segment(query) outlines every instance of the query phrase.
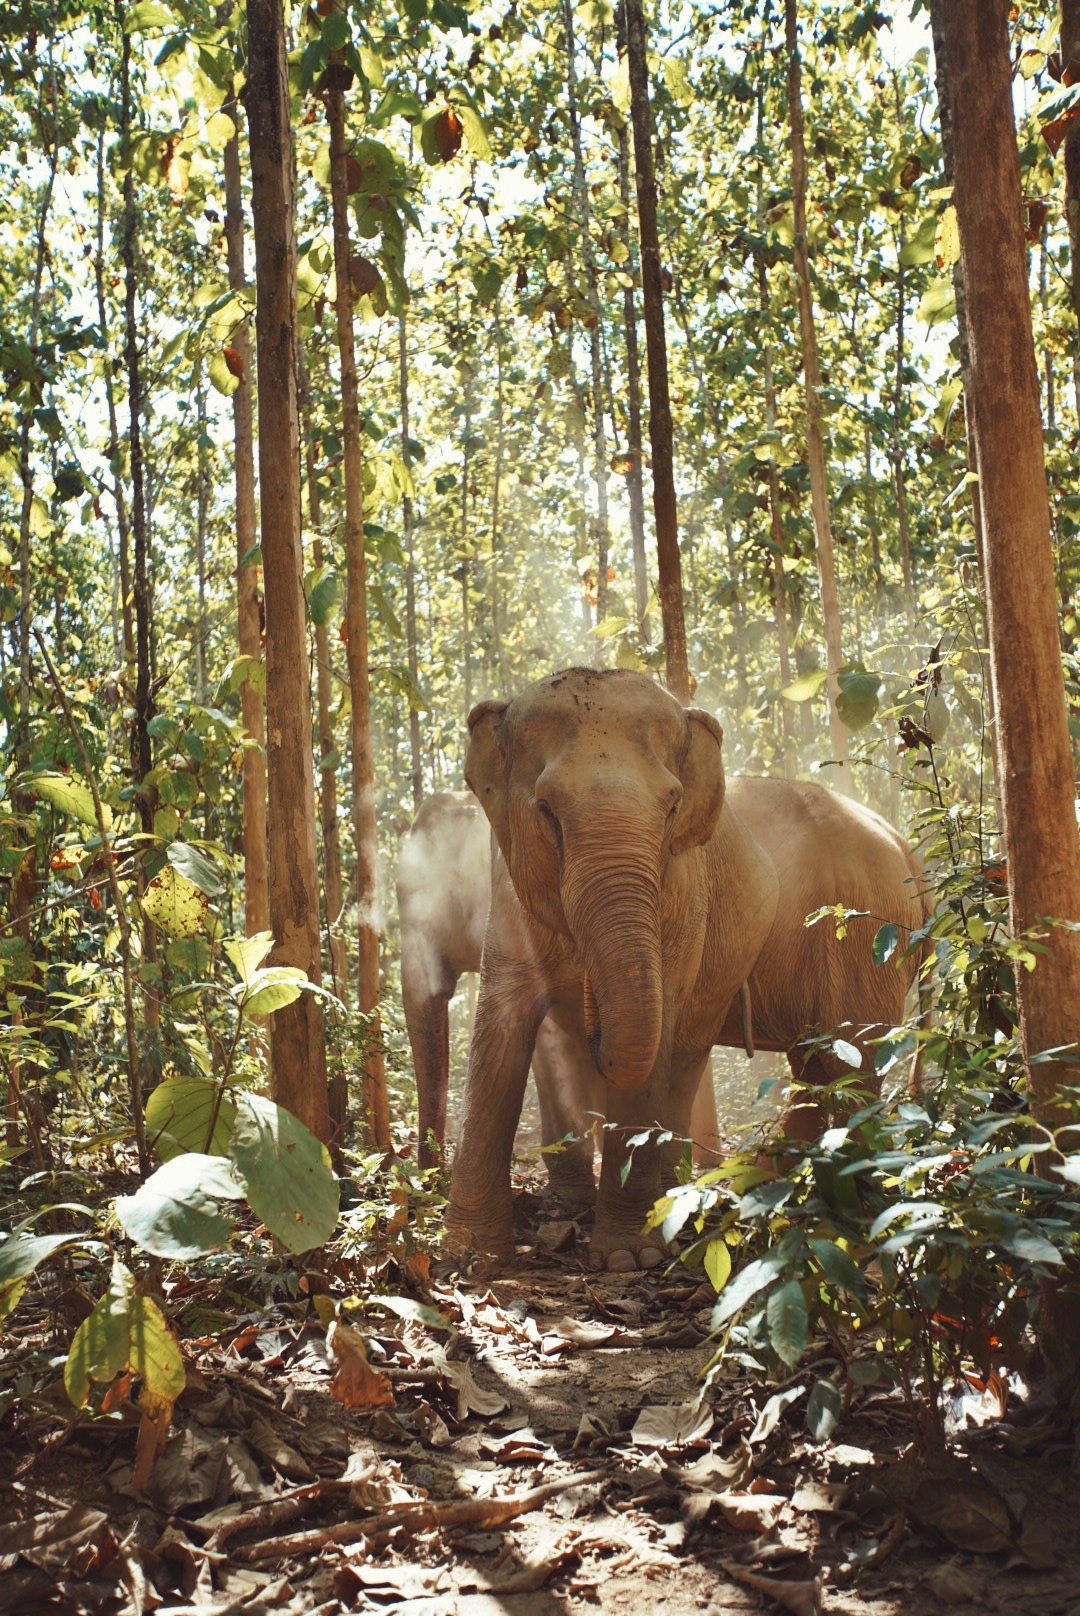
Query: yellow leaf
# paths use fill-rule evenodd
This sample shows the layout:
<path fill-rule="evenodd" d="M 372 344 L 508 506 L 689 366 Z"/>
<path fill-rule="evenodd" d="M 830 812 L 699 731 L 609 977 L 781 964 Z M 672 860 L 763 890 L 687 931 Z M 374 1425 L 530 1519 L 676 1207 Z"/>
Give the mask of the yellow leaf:
<path fill-rule="evenodd" d="M 935 239 L 935 250 L 938 267 L 943 271 L 948 270 L 959 261 L 961 253 L 957 214 L 954 206 L 949 204 L 938 223 Z"/>

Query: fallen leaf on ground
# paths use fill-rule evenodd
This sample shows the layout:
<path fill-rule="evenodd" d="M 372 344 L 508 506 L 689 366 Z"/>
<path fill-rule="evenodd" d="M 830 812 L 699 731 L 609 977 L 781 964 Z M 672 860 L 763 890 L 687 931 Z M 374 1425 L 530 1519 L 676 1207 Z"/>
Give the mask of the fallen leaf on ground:
<path fill-rule="evenodd" d="M 395 1400 L 391 1385 L 386 1376 L 372 1369 L 368 1363 L 365 1344 L 359 1333 L 338 1319 L 332 1325 L 327 1334 L 327 1341 L 335 1371 L 330 1388 L 332 1395 L 347 1408 L 358 1409 L 394 1406 Z"/>
<path fill-rule="evenodd" d="M 698 1400 L 676 1405 L 657 1405 L 644 1408 L 639 1415 L 630 1433 L 631 1441 L 638 1446 L 655 1448 L 684 1446 L 704 1438 L 713 1425 L 714 1417 L 713 1410 Z"/>
<path fill-rule="evenodd" d="M 763 1594 L 794 1616 L 820 1616 L 822 1583 L 821 1576 L 810 1579 L 790 1580 L 772 1576 L 766 1576 L 722 1557 L 719 1562 L 726 1573 L 736 1581 Z"/>
<path fill-rule="evenodd" d="M 735 1530 L 762 1533 L 771 1530 L 788 1500 L 782 1495 L 764 1493 L 758 1494 L 729 1492 L 716 1494 L 713 1500 L 722 1512 L 725 1522 Z"/>
<path fill-rule="evenodd" d="M 544 1330 L 541 1350 L 545 1356 L 552 1356 L 572 1346 L 591 1349 L 624 1341 L 628 1333 L 622 1325 L 588 1323 L 569 1317 L 564 1317 Z"/>
<path fill-rule="evenodd" d="M 428 1354 L 428 1363 L 437 1369 L 454 1393 L 456 1401 L 456 1418 L 463 1422 L 472 1413 L 490 1417 L 501 1412 L 509 1406 L 508 1400 L 500 1394 L 485 1391 L 477 1385 L 467 1361 L 459 1360 L 450 1360 L 444 1349 L 433 1345 Z"/>
<path fill-rule="evenodd" d="M 254 1450 L 284 1475 L 293 1480 L 304 1481 L 314 1479 L 314 1472 L 300 1454 L 281 1438 L 265 1418 L 257 1414 L 252 1420 L 246 1432 L 246 1438 Z"/>

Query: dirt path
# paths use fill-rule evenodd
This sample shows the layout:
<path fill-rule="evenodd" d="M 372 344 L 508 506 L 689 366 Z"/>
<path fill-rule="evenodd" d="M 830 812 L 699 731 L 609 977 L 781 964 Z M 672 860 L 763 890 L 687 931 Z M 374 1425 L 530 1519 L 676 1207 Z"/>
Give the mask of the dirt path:
<path fill-rule="evenodd" d="M 735 1364 L 703 1390 L 711 1291 L 683 1269 L 631 1278 L 589 1276 L 573 1248 L 574 1227 L 547 1223 L 513 1270 L 489 1283 L 415 1260 L 406 1274 L 388 1273 L 389 1293 L 349 1315 L 366 1347 L 366 1365 L 347 1326 L 324 1332 L 309 1298 L 275 1303 L 224 1323 L 216 1304 L 237 1306 L 227 1280 L 176 1286 L 171 1305 L 186 1308 L 192 1373 L 163 1454 L 142 1498 L 129 1492 L 138 1412 L 123 1400 L 109 1420 L 73 1423 L 64 1407 L 57 1360 L 24 1345 L 37 1413 L 31 1430 L 9 1410 L 0 1451 L 0 1611 L 42 1616 L 49 1612 L 289 1613 L 400 1610 L 411 1616 L 551 1616 L 556 1613 L 787 1610 L 799 1616 L 934 1616 L 944 1609 L 984 1613 L 1015 1607 L 1027 1616 L 1080 1616 L 1080 1574 L 1069 1438 L 1051 1419 L 987 1424 L 935 1475 L 899 1459 L 909 1440 L 901 1408 L 870 1398 L 845 1421 L 831 1444 L 811 1444 L 804 1427 L 806 1376 L 772 1388 Z M 208 1329 L 190 1336 L 200 1308 Z"/>

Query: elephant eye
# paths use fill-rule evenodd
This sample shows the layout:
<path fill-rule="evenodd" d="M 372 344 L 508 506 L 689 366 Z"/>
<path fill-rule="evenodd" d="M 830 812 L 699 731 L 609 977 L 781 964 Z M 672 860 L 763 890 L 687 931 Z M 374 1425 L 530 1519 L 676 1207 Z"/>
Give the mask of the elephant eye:
<path fill-rule="evenodd" d="M 540 815 L 553 838 L 557 849 L 561 852 L 562 844 L 562 832 L 557 818 L 550 806 L 545 800 L 537 799 L 537 807 Z"/>

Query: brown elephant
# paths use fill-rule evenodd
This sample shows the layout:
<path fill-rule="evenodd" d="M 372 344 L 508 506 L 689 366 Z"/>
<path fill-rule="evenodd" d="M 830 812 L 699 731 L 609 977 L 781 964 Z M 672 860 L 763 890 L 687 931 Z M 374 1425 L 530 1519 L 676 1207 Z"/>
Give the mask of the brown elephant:
<path fill-rule="evenodd" d="M 787 1051 L 796 1074 L 817 1082 L 834 1075 L 831 1059 L 806 1041 L 837 1027 L 866 1059 L 869 1040 L 900 1021 L 914 967 L 873 963 L 870 942 L 883 921 L 907 932 L 926 918 L 919 864 L 903 839 L 881 817 L 816 785 L 755 778 L 724 780 L 719 723 L 705 712 L 683 708 L 647 676 L 623 670 L 570 669 L 531 686 L 511 703 L 483 702 L 471 712 L 466 776 L 494 828 L 499 848 L 448 1217 L 454 1243 L 506 1255 L 512 1250 L 508 1164 L 536 1030 L 545 1015 L 574 1036 L 584 1037 L 607 1087 L 605 1138 L 590 1259 L 595 1267 L 651 1266 L 664 1255 L 659 1236 L 642 1234 L 643 1220 L 661 1188 L 662 1150 L 651 1144 L 635 1146 L 627 1173 L 626 1140 L 654 1124 L 685 1134 L 693 1095 L 714 1043 L 741 1044 L 740 987 L 749 984 L 755 1039 L 761 1048 Z M 865 913 L 840 941 L 830 925 L 804 926 L 806 915 L 831 903 Z M 804 1133 L 820 1123 L 811 1110 L 788 1117 L 788 1132 Z"/>
<path fill-rule="evenodd" d="M 462 974 L 479 971 L 491 896 L 492 845 L 490 827 L 472 791 L 446 791 L 426 797 L 400 846 L 397 880 L 403 1006 L 417 1083 L 420 1165 L 428 1168 L 439 1162 L 446 1135 L 449 1070 L 449 1005 Z M 538 1028 L 532 1063 L 540 1111 L 542 1143 L 550 1145 L 573 1134 L 581 1142 L 545 1156 L 551 1188 L 571 1207 L 591 1205 L 595 1192 L 591 1130 L 596 1112 L 602 1113 L 606 1090 L 584 1042 L 545 1018 Z M 715 1102 L 710 1078 L 704 1084 L 692 1118 L 695 1139 L 701 1142 L 700 1162 L 707 1161 L 706 1148 L 716 1135 Z"/>

